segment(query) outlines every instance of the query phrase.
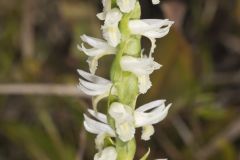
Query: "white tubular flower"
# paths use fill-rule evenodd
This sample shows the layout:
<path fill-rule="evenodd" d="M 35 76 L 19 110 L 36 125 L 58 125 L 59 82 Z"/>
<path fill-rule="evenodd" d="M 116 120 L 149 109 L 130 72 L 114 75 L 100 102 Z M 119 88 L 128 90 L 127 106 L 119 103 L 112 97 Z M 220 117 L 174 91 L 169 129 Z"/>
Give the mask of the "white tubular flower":
<path fill-rule="evenodd" d="M 116 47 L 120 42 L 121 38 L 121 34 L 119 29 L 118 26 L 120 19 L 121 21 L 122 15 L 118 8 L 114 8 L 108 12 L 107 13 L 104 24 L 102 27 L 103 32 L 103 36 L 112 47 Z"/>
<path fill-rule="evenodd" d="M 160 3 L 160 0 L 152 0 L 152 2 L 155 6 L 156 5 Z"/>
<path fill-rule="evenodd" d="M 141 35 L 146 37 L 150 39 L 152 44 L 150 51 L 150 55 L 153 53 L 156 46 L 155 44 L 156 38 L 161 38 L 168 34 L 170 28 L 174 22 L 167 19 L 162 20 L 160 19 L 144 19 L 140 20 L 131 20 L 128 25 L 130 30 L 132 34 Z"/>
<path fill-rule="evenodd" d="M 98 102 L 102 99 L 108 96 L 110 92 L 115 95 L 116 94 L 116 90 L 113 86 L 112 82 L 110 81 L 95 75 L 89 73 L 82 70 L 77 70 L 81 77 L 83 77 L 84 78 L 79 78 L 79 85 L 77 86 L 81 91 L 90 96 L 94 96 L 93 99 L 93 108 L 96 109 L 97 105 Z M 112 91 L 111 89 L 112 87 Z"/>
<path fill-rule="evenodd" d="M 106 148 L 99 152 L 95 154 L 94 159 L 95 160 L 116 160 L 117 158 L 117 152 L 115 148 L 113 147 L 106 147 Z"/>
<path fill-rule="evenodd" d="M 106 55 L 114 54 L 116 53 L 116 49 L 108 44 L 106 41 L 96 38 L 91 37 L 86 35 L 82 35 L 81 37 L 82 41 L 93 47 L 94 48 L 87 49 L 83 44 L 80 46 L 78 46 L 78 49 L 83 52 L 89 57 L 87 61 L 89 65 L 90 71 L 94 75 L 97 68 L 98 64 L 98 59 Z"/>
<path fill-rule="evenodd" d="M 130 140 L 134 137 L 135 131 L 134 119 L 133 114 L 130 107 L 127 106 L 117 102 L 115 102 L 111 104 L 109 111 L 108 111 L 110 115 L 115 121 L 116 132 L 121 140 L 125 142 L 129 141 Z"/>
<path fill-rule="evenodd" d="M 134 73 L 137 77 L 138 75 L 139 91 L 139 92 L 143 94 L 147 92 L 147 91 L 152 85 L 149 75 L 155 70 L 159 69 L 162 66 L 153 60 L 155 59 L 151 58 L 153 57 L 148 57 L 144 56 L 141 58 L 137 58 L 129 56 L 123 56 L 120 63 L 121 64 L 121 68 L 125 71 L 128 71 Z"/>
<path fill-rule="evenodd" d="M 102 0 L 103 8 L 103 12 L 97 14 L 97 17 L 101 20 L 105 20 L 105 19 L 107 12 L 111 10 L 111 0 Z"/>
<path fill-rule="evenodd" d="M 136 2 L 136 0 L 117 0 L 117 4 L 122 12 L 127 13 L 128 13 L 134 9 Z"/>
<path fill-rule="evenodd" d="M 164 119 L 167 116 L 169 108 L 170 108 L 171 104 L 170 104 L 167 106 L 165 106 L 165 100 L 157 100 L 152 102 L 151 102 L 144 105 L 136 109 L 134 113 L 135 125 L 137 127 L 143 127 L 142 135 L 142 139 L 145 140 L 149 140 L 151 135 L 154 133 L 154 129 L 153 129 L 152 125 L 158 123 Z"/>

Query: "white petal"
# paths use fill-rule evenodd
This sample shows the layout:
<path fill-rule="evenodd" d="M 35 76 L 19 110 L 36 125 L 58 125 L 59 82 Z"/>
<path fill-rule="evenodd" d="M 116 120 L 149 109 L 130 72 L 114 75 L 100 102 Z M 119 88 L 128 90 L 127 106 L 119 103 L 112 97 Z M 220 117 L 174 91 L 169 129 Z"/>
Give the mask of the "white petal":
<path fill-rule="evenodd" d="M 77 88 L 78 88 L 83 92 L 88 95 L 93 96 L 95 96 L 100 95 L 105 93 L 105 89 L 93 90 L 91 90 L 87 88 L 82 85 L 78 85 Z"/>
<path fill-rule="evenodd" d="M 121 35 L 120 31 L 118 27 L 118 24 L 121 19 L 122 15 L 120 11 L 116 8 L 113 9 L 107 13 L 104 25 L 102 27 L 103 33 L 103 37 L 106 39 L 110 46 L 115 47 L 119 44 L 121 39 Z"/>
<path fill-rule="evenodd" d="M 103 34 L 103 36 L 108 42 L 111 46 L 116 47 L 120 42 L 121 38 L 121 34 L 119 29 L 117 25 L 110 25 L 112 26 L 108 25 L 110 26 L 102 26 Z"/>
<path fill-rule="evenodd" d="M 79 69 L 77 70 L 80 75 L 87 80 L 92 82 L 94 83 L 103 84 L 107 84 L 105 85 L 110 84 L 111 84 L 111 81 L 107 80 L 103 78 L 89 73 Z"/>
<path fill-rule="evenodd" d="M 139 91 L 141 94 L 145 94 L 152 85 L 152 83 L 151 83 L 149 75 L 145 75 L 141 76 L 138 76 L 138 83 Z"/>
<path fill-rule="evenodd" d="M 99 20 L 105 20 L 106 14 L 105 12 L 100 12 L 102 13 L 99 13 L 96 15 Z"/>
<path fill-rule="evenodd" d="M 166 107 L 164 107 L 160 106 L 154 109 L 148 113 L 136 111 L 134 112 L 135 122 L 136 127 L 140 127 L 142 126 L 155 124 L 161 121 L 167 116 L 169 108 L 170 108 L 171 104 Z"/>
<path fill-rule="evenodd" d="M 79 79 L 80 85 L 81 85 L 91 90 L 101 90 L 106 91 L 110 89 L 111 85 L 112 84 L 106 84 L 108 85 L 104 84 L 99 84 L 86 81 L 80 78 Z"/>
<path fill-rule="evenodd" d="M 165 107 L 164 104 L 166 100 L 157 100 L 153 101 L 149 103 L 143 105 L 136 109 L 136 111 L 143 112 L 150 110 L 157 107 L 161 107 L 161 106 Z"/>
<path fill-rule="evenodd" d="M 117 26 L 122 17 L 122 13 L 118 10 L 120 9 L 114 8 L 112 9 L 107 13 L 106 18 L 104 24 L 107 25 L 113 25 L 117 24 Z"/>
<path fill-rule="evenodd" d="M 90 57 L 88 58 L 87 62 L 89 63 L 90 72 L 94 75 L 98 65 L 98 60 L 102 57 L 106 55 L 114 54 L 116 53 L 116 49 L 108 44 L 108 43 L 100 39 L 95 38 L 88 36 L 84 35 L 80 38 L 85 42 L 89 44 L 89 45 L 93 47 L 93 48 L 88 49 L 82 44 L 80 47 L 78 44 L 78 49 L 83 52 Z"/>
<path fill-rule="evenodd" d="M 110 9 L 111 11 L 111 0 L 102 0 L 103 8 L 103 12 L 97 14 L 97 17 L 101 20 L 105 20 L 106 14 Z"/>
<path fill-rule="evenodd" d="M 150 57 L 152 53 L 153 53 L 156 46 L 155 44 L 156 38 L 161 38 L 168 34 L 170 28 L 174 22 L 167 19 L 162 20 L 160 19 L 143 19 L 141 20 L 131 20 L 128 25 L 130 30 L 132 34 L 142 35 L 150 39 L 151 42 Z"/>
<path fill-rule="evenodd" d="M 146 125 L 148 126 L 143 126 L 143 128 L 141 138 L 142 139 L 146 141 L 150 140 L 150 138 L 154 133 L 154 129 L 152 125 Z"/>
<path fill-rule="evenodd" d="M 110 116 L 114 119 L 115 123 L 116 131 L 120 139 L 125 142 L 130 140 L 134 137 L 135 131 L 134 118 L 132 114 L 131 108 L 130 107 L 117 102 L 113 102 L 110 107 L 108 113 L 109 111 Z"/>
<path fill-rule="evenodd" d="M 86 35 L 82 35 L 81 37 L 82 41 L 83 41 L 87 43 L 91 46 L 95 48 L 104 48 L 102 49 L 107 48 L 108 48 L 108 44 L 104 40 L 92 37 Z"/>
<path fill-rule="evenodd" d="M 89 65 L 89 67 L 90 73 L 95 74 L 95 72 L 98 66 L 98 60 L 102 57 L 106 55 L 115 54 L 115 50 L 114 52 L 110 52 L 106 51 L 105 53 L 105 51 L 93 57 L 89 57 L 87 61 Z"/>
<path fill-rule="evenodd" d="M 113 102 L 110 107 L 108 111 L 108 112 L 113 119 L 114 117 L 115 122 L 118 123 L 122 123 L 128 121 L 132 121 L 133 119 L 132 112 L 131 114 L 130 107 L 126 106 L 125 106 L 122 104 L 117 102 Z"/>
<path fill-rule="evenodd" d="M 106 115 L 105 115 L 101 113 L 93 111 L 95 110 L 89 109 L 88 108 L 88 112 L 94 117 L 100 121 L 104 123 L 107 123 L 107 119 Z"/>
<path fill-rule="evenodd" d="M 152 2 L 155 6 L 156 5 L 160 3 L 160 0 L 152 0 Z"/>
<path fill-rule="evenodd" d="M 151 32 L 150 33 L 155 31 L 158 32 L 162 30 L 165 32 L 170 29 L 171 25 L 175 22 L 170 21 L 167 19 L 161 20 L 163 19 L 143 19 L 141 20 L 131 20 L 128 25 L 130 30 L 132 34 L 143 35 L 144 35 L 149 32 Z M 157 38 L 157 36 L 150 36 L 153 37 Z"/>
<path fill-rule="evenodd" d="M 117 123 L 115 124 L 116 128 L 116 131 L 120 139 L 124 142 L 126 142 L 130 140 L 134 137 L 135 132 L 135 128 L 134 123 L 133 121 L 125 121 L 127 122 L 119 123 L 121 124 Z"/>
<path fill-rule="evenodd" d="M 99 133 L 95 139 L 96 148 L 99 150 L 101 150 L 102 149 L 104 145 L 104 141 L 107 136 L 107 134 L 105 133 L 101 133 L 100 135 Z"/>
<path fill-rule="evenodd" d="M 125 71 L 128 71 L 133 73 L 139 76 L 143 75 L 147 75 L 151 74 L 154 70 L 158 69 L 162 66 L 161 65 L 154 61 L 153 58 L 150 57 L 150 58 L 145 57 L 141 58 L 137 58 L 129 56 L 123 56 L 120 63 L 121 64 L 121 68 Z"/>
<path fill-rule="evenodd" d="M 115 136 L 115 134 L 113 130 L 109 125 L 102 123 L 99 122 L 90 118 L 84 114 L 84 125 L 87 131 L 91 132 L 89 133 L 97 134 L 106 133 L 110 135 L 111 136 Z"/>
<path fill-rule="evenodd" d="M 122 12 L 127 13 L 128 13 L 134 9 L 136 2 L 136 0 L 117 0 L 117 4 Z"/>
<path fill-rule="evenodd" d="M 95 160 L 116 160 L 117 158 L 117 152 L 115 148 L 113 147 L 108 147 L 103 150 L 95 154 L 94 159 Z"/>

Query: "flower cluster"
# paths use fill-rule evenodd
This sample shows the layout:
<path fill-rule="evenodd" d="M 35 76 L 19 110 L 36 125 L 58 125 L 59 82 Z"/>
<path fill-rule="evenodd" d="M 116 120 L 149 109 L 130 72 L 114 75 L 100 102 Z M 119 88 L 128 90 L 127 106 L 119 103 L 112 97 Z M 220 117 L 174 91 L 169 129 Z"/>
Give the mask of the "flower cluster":
<path fill-rule="evenodd" d="M 93 97 L 93 106 L 94 110 L 90 109 L 88 111 L 91 116 L 84 114 L 84 126 L 87 131 L 97 135 L 95 141 L 98 152 L 94 155 L 94 160 L 118 160 L 133 159 L 136 145 L 134 139 L 136 128 L 142 128 L 142 132 L 141 139 L 148 141 L 154 133 L 154 129 L 153 125 L 161 121 L 166 117 L 171 104 L 165 106 L 165 100 L 157 100 L 138 107 L 135 106 L 138 95 L 146 93 L 151 86 L 150 75 L 155 70 L 159 69 L 161 65 L 153 60 L 152 54 L 156 46 L 155 44 L 156 38 L 161 38 L 168 34 L 173 22 L 166 19 L 139 19 L 140 15 L 140 7 L 137 0 L 102 0 L 103 8 L 103 12 L 96 14 L 98 18 L 103 21 L 102 30 L 104 40 L 84 35 L 81 36 L 81 40 L 93 48 L 87 48 L 83 45 L 77 47 L 89 57 L 87 61 L 89 65 L 90 73 L 81 70 L 77 70 L 80 76 L 78 88 L 86 94 Z M 111 69 L 111 81 L 95 75 L 98 65 L 98 60 L 105 55 L 115 55 L 115 60 Z M 143 55 L 143 51 L 140 46 L 140 39 L 142 35 L 151 40 L 151 48 L 148 56 Z M 106 115 L 97 111 L 97 106 L 99 101 L 107 97 L 109 98 L 108 109 Z M 152 4 L 158 4 L 160 0 L 152 0 Z M 148 152 L 143 158 L 148 156 Z"/>

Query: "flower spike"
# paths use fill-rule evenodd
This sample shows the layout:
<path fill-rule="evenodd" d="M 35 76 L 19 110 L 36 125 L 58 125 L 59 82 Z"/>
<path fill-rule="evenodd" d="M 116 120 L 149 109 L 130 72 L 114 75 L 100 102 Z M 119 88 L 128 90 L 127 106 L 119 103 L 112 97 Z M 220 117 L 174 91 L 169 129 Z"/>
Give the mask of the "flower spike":
<path fill-rule="evenodd" d="M 98 153 L 95 153 L 94 160 L 133 160 L 136 149 L 135 133 L 137 128 L 142 128 L 141 140 L 149 141 L 154 132 L 154 124 L 162 121 L 167 115 L 171 104 L 165 106 L 165 100 L 159 100 L 148 103 L 137 108 L 136 101 L 139 95 L 147 92 L 152 85 L 150 78 L 150 74 L 161 67 L 160 63 L 155 62 L 152 55 L 156 46 L 156 39 L 161 38 L 168 34 L 173 22 L 167 19 L 140 19 L 141 15 L 141 7 L 139 1 L 135 0 L 102 0 L 103 8 L 103 12 L 96 14 L 99 19 L 104 21 L 101 27 L 103 38 L 104 40 L 84 35 L 80 36 L 84 44 L 79 45 L 78 49 L 86 54 L 88 57 L 87 61 L 89 65 L 90 73 L 81 70 L 77 70 L 80 76 L 78 88 L 88 95 L 92 97 L 93 110 L 88 108 L 89 116 L 84 113 L 84 120 L 83 124 L 86 130 L 91 133 L 96 134 L 95 143 Z M 95 75 L 98 65 L 98 60 L 105 55 L 114 55 L 110 76 L 111 81 Z M 147 37 L 151 42 L 150 52 L 148 56 L 143 55 L 141 49 L 141 36 Z M 106 114 L 101 113 L 97 111 L 97 105 L 99 101 L 107 97 Z M 148 151 L 140 160 L 146 160 L 150 152 L 150 148 Z M 160 3 L 160 0 L 151 0 L 152 4 L 156 5 Z"/>

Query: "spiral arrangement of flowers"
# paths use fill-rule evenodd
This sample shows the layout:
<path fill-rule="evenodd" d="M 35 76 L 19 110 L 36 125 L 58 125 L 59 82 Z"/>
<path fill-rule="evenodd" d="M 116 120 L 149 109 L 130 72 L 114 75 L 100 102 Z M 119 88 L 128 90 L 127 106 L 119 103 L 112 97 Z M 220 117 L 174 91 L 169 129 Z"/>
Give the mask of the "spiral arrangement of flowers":
<path fill-rule="evenodd" d="M 139 107 L 136 106 L 137 97 L 141 94 L 145 94 L 152 85 L 150 78 L 150 74 L 161 67 L 160 63 L 155 62 L 152 55 L 156 46 L 156 38 L 161 38 L 167 35 L 174 22 L 167 19 L 140 19 L 141 12 L 140 3 L 136 0 L 102 0 L 103 7 L 103 11 L 96 16 L 104 22 L 101 28 L 104 40 L 84 35 L 81 36 L 81 40 L 93 48 L 87 48 L 83 45 L 77 47 L 89 57 L 87 61 L 89 65 L 90 73 L 82 70 L 77 70 L 80 76 L 78 88 L 86 94 L 92 96 L 93 108 L 88 110 L 90 116 L 84 114 L 84 127 L 89 132 L 97 135 L 95 142 L 98 153 L 95 153 L 94 160 L 133 160 L 136 149 L 135 132 L 137 128 L 142 127 L 142 132 L 141 139 L 146 141 L 150 140 L 150 138 L 154 133 L 154 129 L 153 125 L 163 120 L 167 115 L 171 104 L 165 106 L 165 100 L 157 100 L 143 105 Z M 98 59 L 106 55 L 115 55 L 110 74 L 111 81 L 95 75 L 98 65 Z M 141 36 L 147 37 L 151 42 L 151 47 L 148 55 L 144 55 L 144 51 L 141 47 Z M 107 113 L 104 114 L 97 111 L 98 102 L 104 98 L 108 98 Z M 143 160 L 147 159 L 150 150 L 140 159 Z M 159 0 L 152 0 L 152 4 L 159 4 Z"/>

